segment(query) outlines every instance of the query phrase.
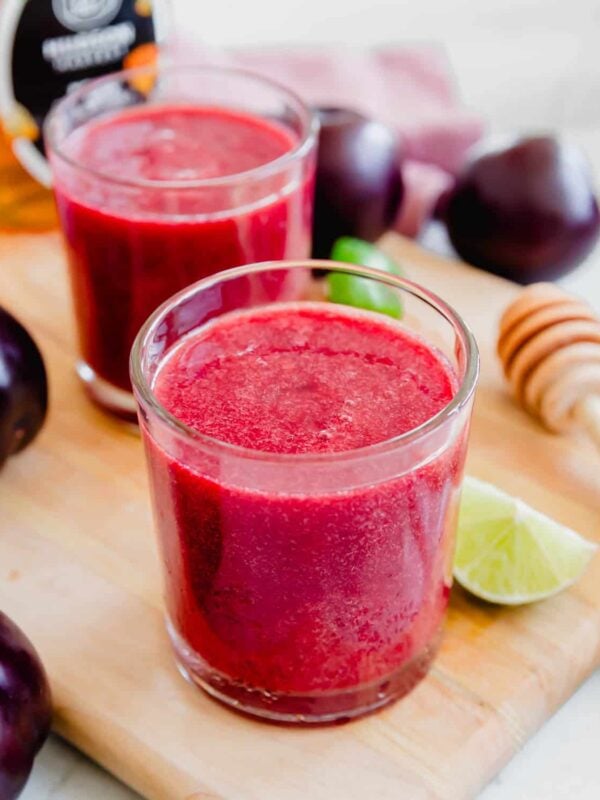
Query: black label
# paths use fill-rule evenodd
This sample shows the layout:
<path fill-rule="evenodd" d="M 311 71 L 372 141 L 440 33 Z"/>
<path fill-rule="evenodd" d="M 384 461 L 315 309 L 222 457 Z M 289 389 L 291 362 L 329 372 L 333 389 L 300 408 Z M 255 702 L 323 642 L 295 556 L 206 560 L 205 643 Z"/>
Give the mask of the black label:
<path fill-rule="evenodd" d="M 20 143 L 13 148 L 25 167 L 37 177 L 44 180 L 42 125 L 51 105 L 82 81 L 116 71 L 135 62 L 135 49 L 156 41 L 156 27 L 152 0 L 26 0 L 14 29 L 10 76 L 0 75 L 0 80 L 4 83 L 0 111 L 7 135 Z M 0 19 L 0 24 L 10 24 L 10 19 Z"/>

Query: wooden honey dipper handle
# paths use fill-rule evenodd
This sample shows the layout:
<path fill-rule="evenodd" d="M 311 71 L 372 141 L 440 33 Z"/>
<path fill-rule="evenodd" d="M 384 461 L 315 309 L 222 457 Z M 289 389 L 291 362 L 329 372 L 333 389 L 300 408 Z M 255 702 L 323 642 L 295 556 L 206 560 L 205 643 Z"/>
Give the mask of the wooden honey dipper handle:
<path fill-rule="evenodd" d="M 518 401 L 550 430 L 561 433 L 574 429 L 584 429 L 600 449 L 600 320 L 583 300 L 567 294 L 552 284 L 536 284 L 526 288 L 506 310 L 501 319 L 498 343 L 498 352 L 506 376 Z"/>

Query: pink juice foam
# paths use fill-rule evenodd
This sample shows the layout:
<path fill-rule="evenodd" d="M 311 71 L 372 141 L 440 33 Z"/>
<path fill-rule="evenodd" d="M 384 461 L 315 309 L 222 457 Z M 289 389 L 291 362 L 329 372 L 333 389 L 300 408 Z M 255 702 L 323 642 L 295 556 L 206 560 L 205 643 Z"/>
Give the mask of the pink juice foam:
<path fill-rule="evenodd" d="M 156 105 L 123 110 L 91 121 L 72 132 L 61 146 L 65 156 L 86 169 L 78 169 L 53 156 L 56 198 L 66 243 L 83 359 L 100 378 L 121 389 L 129 391 L 128 358 L 135 335 L 149 314 L 168 297 L 195 281 L 226 268 L 266 260 L 306 257 L 309 253 L 312 201 L 312 174 L 303 174 L 291 188 L 283 186 L 281 175 L 232 188 L 220 187 L 193 189 L 193 183 L 246 172 L 279 159 L 298 145 L 297 135 L 276 122 L 223 108 L 170 105 Z M 185 185 L 177 190 L 150 184 L 139 188 L 138 182 L 179 181 Z"/>
<path fill-rule="evenodd" d="M 202 474 L 202 470 L 171 457 L 148 438 L 147 444 L 158 525 L 166 564 L 168 611 L 179 647 L 199 657 L 198 678 L 230 697 L 238 693 L 241 704 L 254 705 L 248 694 L 257 689 L 279 698 L 277 708 L 319 716 L 348 708 L 348 691 L 356 709 L 373 705 L 390 690 L 397 695 L 408 690 L 427 670 L 447 605 L 455 503 L 464 454 L 464 435 L 427 463 L 390 480 L 340 491 L 270 492 L 248 489 Z M 338 453 L 379 443 L 418 427 L 443 409 L 456 393 L 457 377 L 445 357 L 423 340 L 383 318 L 324 304 L 279 304 L 268 308 L 227 314 L 185 338 L 162 362 L 152 387 L 159 402 L 179 420 L 216 440 L 274 454 L 315 454 Z"/>

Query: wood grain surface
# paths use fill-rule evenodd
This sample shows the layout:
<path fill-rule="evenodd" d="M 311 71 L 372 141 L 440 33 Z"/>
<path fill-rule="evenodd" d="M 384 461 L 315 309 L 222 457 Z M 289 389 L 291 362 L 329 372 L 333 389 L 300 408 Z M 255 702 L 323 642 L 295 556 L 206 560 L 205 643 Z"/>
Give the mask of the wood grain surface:
<path fill-rule="evenodd" d="M 19 316 L 39 341 L 51 375 L 51 413 L 42 434 L 27 451 L 11 460 L 0 475 L 0 607 L 22 625 L 39 649 L 50 673 L 55 697 L 57 731 L 151 800 L 461 800 L 472 797 L 600 662 L 600 557 L 576 586 L 559 596 L 529 608 L 502 609 L 479 603 L 455 588 L 442 652 L 428 678 L 406 699 L 370 718 L 339 727 L 294 730 L 251 721 L 224 709 L 184 682 L 177 673 L 163 629 L 159 575 L 140 440 L 92 407 L 83 397 L 73 370 L 74 337 L 62 255 L 56 234 L 0 238 L 0 303 Z M 385 245 L 403 262 L 410 277 L 440 293 L 464 315 L 477 337 L 482 353 L 482 379 L 477 399 L 468 470 L 518 495 L 594 540 L 600 540 L 600 459 L 590 443 L 548 435 L 514 405 L 502 383 L 494 349 L 497 319 L 517 289 L 505 281 L 424 252 L 414 244 L 390 236 Z"/>

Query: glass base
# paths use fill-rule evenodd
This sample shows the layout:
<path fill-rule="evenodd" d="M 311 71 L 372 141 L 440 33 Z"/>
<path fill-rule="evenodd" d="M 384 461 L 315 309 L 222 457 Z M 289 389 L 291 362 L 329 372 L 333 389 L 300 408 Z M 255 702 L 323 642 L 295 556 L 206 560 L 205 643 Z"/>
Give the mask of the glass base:
<path fill-rule="evenodd" d="M 94 370 L 85 362 L 80 360 L 76 365 L 76 371 L 85 388 L 86 393 L 92 401 L 104 411 L 126 422 L 137 424 L 137 409 L 133 394 L 125 391 L 100 378 Z"/>
<path fill-rule="evenodd" d="M 394 702 L 407 694 L 425 677 L 436 655 L 441 637 L 441 631 L 425 650 L 400 666 L 397 671 L 379 680 L 359 686 L 336 691 L 311 694 L 287 693 L 278 693 L 247 686 L 228 677 L 210 667 L 176 632 L 171 622 L 167 618 L 167 628 L 175 653 L 178 668 L 184 678 L 224 704 L 240 712 L 269 721 L 298 725 L 312 725 L 342 723 L 369 714 Z"/>

